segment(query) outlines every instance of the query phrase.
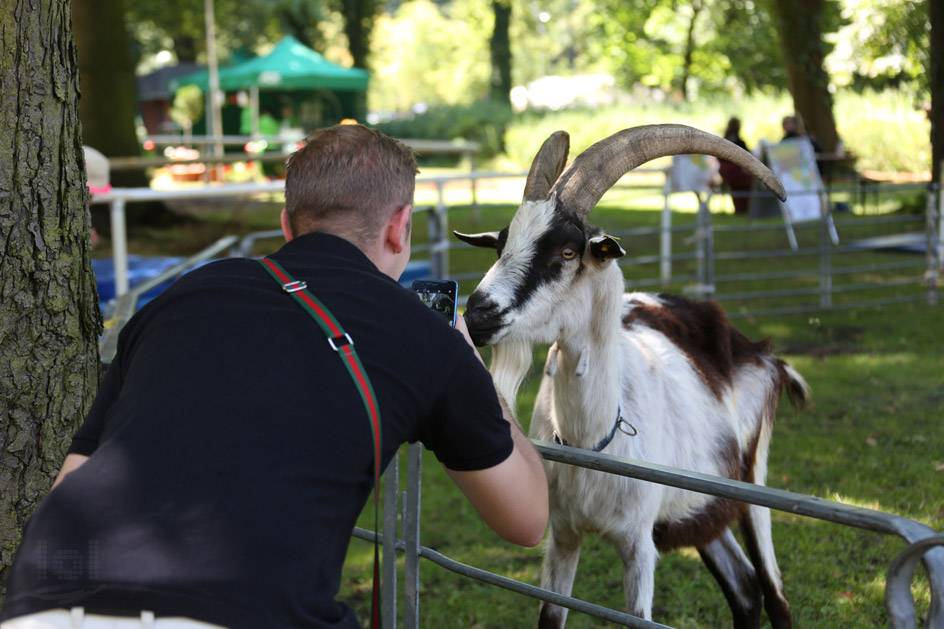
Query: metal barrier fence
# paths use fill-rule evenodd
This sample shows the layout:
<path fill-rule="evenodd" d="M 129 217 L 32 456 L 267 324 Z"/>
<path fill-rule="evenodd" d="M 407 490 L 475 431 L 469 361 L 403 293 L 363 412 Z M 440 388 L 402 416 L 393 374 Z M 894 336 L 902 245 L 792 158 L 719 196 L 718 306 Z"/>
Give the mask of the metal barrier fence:
<path fill-rule="evenodd" d="M 695 259 L 697 268 L 692 276 L 675 276 L 675 281 L 694 281 L 693 294 L 738 300 L 813 295 L 818 299 L 812 304 L 732 313 L 736 316 L 788 313 L 919 300 L 937 305 L 939 269 L 944 259 L 939 187 L 929 186 L 924 217 L 855 219 L 857 224 L 898 225 L 923 224 L 925 245 L 927 251 L 923 261 L 873 264 L 858 267 L 833 267 L 833 257 L 846 253 L 880 249 L 882 243 L 838 244 L 837 234 L 847 223 L 826 212 L 820 221 L 792 226 L 817 230 L 819 246 L 802 250 L 791 237 L 791 249 L 761 253 L 715 251 L 715 233 L 732 233 L 771 228 L 783 229 L 783 224 L 713 227 L 708 206 L 711 197 L 702 197 L 695 225 L 668 227 L 672 233 L 692 231 L 693 252 L 666 253 L 665 222 L 658 228 L 631 231 L 632 235 L 662 235 L 660 254 L 621 260 L 623 266 L 658 263 L 663 276 L 627 283 L 628 288 L 665 283 L 665 263 Z M 926 626 L 944 629 L 944 547 L 944 535 L 917 521 L 883 512 L 718 477 L 537 441 L 532 441 L 545 459 L 764 506 L 769 508 L 900 537 L 907 545 L 894 559 L 887 572 L 885 596 L 890 625 L 895 629 L 918 626 L 910 586 L 916 563 L 921 559 L 927 571 L 932 596 Z M 386 473 L 384 539 L 384 625 L 396 627 L 398 591 L 395 558 L 398 551 L 405 554 L 403 623 L 406 628 L 419 627 L 419 558 L 423 558 L 460 575 L 629 627 L 665 627 L 624 613 L 562 595 L 457 562 L 420 544 L 422 448 L 413 444 L 408 447 L 407 488 L 403 495 L 402 538 L 397 535 L 397 519 L 401 505 L 399 501 L 399 463 L 394 459 Z M 864 271 L 875 272 L 918 268 L 924 272 L 919 294 L 837 304 L 832 300 L 835 293 L 887 287 L 889 282 L 876 281 L 837 286 L 833 281 L 834 276 Z M 813 256 L 819 263 L 813 269 L 717 275 L 714 270 L 715 260 L 753 259 L 759 257 Z M 718 294 L 715 285 L 726 282 L 777 280 L 805 274 L 818 278 L 817 287 Z M 435 217 L 435 229 L 430 229 L 430 239 L 440 239 L 439 247 L 431 243 L 432 259 L 438 251 L 441 257 L 432 265 L 444 277 L 448 276 L 448 250 L 462 245 L 450 245 L 444 236 L 448 231 L 444 213 Z M 373 533 L 357 528 L 355 536 L 373 541 Z M 469 273 L 460 279 L 474 279 L 479 276 Z"/>
<path fill-rule="evenodd" d="M 115 282 L 115 294 L 117 298 L 129 291 L 126 210 L 128 203 L 191 199 L 209 199 L 280 195 L 284 194 L 285 180 L 277 180 L 266 183 L 211 185 L 195 188 L 160 190 L 148 188 L 115 188 L 106 193 L 93 195 L 90 204 L 109 206 L 109 211 Z M 433 271 L 444 278 L 448 275 L 448 251 L 453 246 L 449 238 L 447 214 L 449 209 L 446 202 L 446 184 L 458 181 L 469 181 L 473 208 L 477 208 L 475 184 L 482 179 L 524 178 L 527 173 L 501 173 L 474 170 L 463 174 L 436 176 L 417 176 L 417 184 L 430 184 L 436 187 L 437 200 L 435 205 L 418 208 L 418 212 L 428 214 L 429 236 L 427 245 L 414 247 L 414 251 L 421 253 L 428 250 Z M 668 192 L 665 192 L 665 208 L 668 209 Z M 638 168 L 636 172 L 654 172 Z M 665 169 L 653 169 L 661 173 Z"/>
<path fill-rule="evenodd" d="M 894 629 L 917 627 L 910 583 L 917 561 L 923 561 L 932 593 L 926 626 L 944 629 L 944 547 L 944 535 L 916 521 L 886 513 L 722 478 L 535 441 L 535 446 L 546 459 L 765 506 L 782 511 L 898 536 L 908 544 L 895 558 L 888 570 L 885 595 L 890 624 Z M 383 615 L 385 626 L 396 626 L 398 593 L 396 553 L 405 554 L 403 619 L 405 627 L 419 627 L 419 559 L 424 558 L 458 574 L 629 627 L 665 627 L 627 614 L 555 593 L 457 562 L 420 544 L 422 447 L 414 445 L 407 447 L 407 486 L 401 506 L 399 462 L 396 457 L 385 472 L 385 505 L 381 540 L 384 544 Z M 817 268 L 805 272 L 820 279 L 816 290 L 757 291 L 753 294 L 718 294 L 714 286 L 725 281 L 784 279 L 799 274 L 796 270 L 726 276 L 714 273 L 714 261 L 745 256 L 744 252 L 717 252 L 714 241 L 716 233 L 771 228 L 767 226 L 713 228 L 706 198 L 693 226 L 670 226 L 671 233 L 692 231 L 693 252 L 667 253 L 663 245 L 658 255 L 625 259 L 624 264 L 658 263 L 663 270 L 665 261 L 697 261 L 694 276 L 675 276 L 675 282 L 694 280 L 694 293 L 732 299 L 775 297 L 814 294 L 819 302 L 796 309 L 770 309 L 756 313 L 794 312 L 838 306 L 831 298 L 842 287 L 833 285 L 833 275 L 851 270 L 832 267 L 832 257 L 848 248 L 831 244 L 827 217 L 813 225 L 820 235 L 819 247 L 808 250 L 766 252 L 771 257 L 812 255 L 820 261 Z M 924 222 L 927 251 L 924 264 L 924 293 L 880 301 L 881 304 L 922 298 L 936 305 L 939 269 L 944 259 L 941 249 L 940 189 L 929 187 Z M 102 340 L 102 357 L 107 363 L 122 322 L 133 312 L 138 295 L 200 261 L 228 249 L 235 255 L 251 246 L 251 239 L 237 249 L 235 237 L 228 237 L 149 282 L 119 296 L 115 313 L 119 321 Z M 448 277 L 450 244 L 443 188 L 449 177 L 438 182 L 439 204 L 427 209 L 430 223 L 428 251 L 433 274 Z M 626 235 L 658 235 L 665 245 L 665 224 L 653 230 L 633 230 Z M 630 287 L 665 283 L 664 277 L 628 282 Z M 355 536 L 372 541 L 374 533 L 356 528 Z M 121 207 L 130 196 L 119 194 L 110 202 Z M 853 287 L 849 290 L 886 286 L 879 281 Z M 906 267 L 888 264 L 870 270 L 895 270 Z M 402 517 L 402 534 L 397 534 L 397 523 Z M 842 307 L 860 306 L 864 302 L 850 302 Z M 890 218 L 874 219 L 890 225 Z"/>
<path fill-rule="evenodd" d="M 790 513 L 900 537 L 907 545 L 894 559 L 887 572 L 885 596 L 890 625 L 894 629 L 916 628 L 917 622 L 910 584 L 917 562 L 921 560 L 926 568 L 931 591 L 931 603 L 927 618 L 927 628 L 944 628 L 944 547 L 944 535 L 919 522 L 904 517 L 777 489 L 540 441 L 531 441 L 545 459 L 763 506 Z M 385 472 L 384 514 L 381 540 L 384 546 L 382 612 L 383 626 L 396 627 L 398 593 L 396 555 L 397 551 L 404 553 L 403 626 L 409 629 L 418 629 L 420 616 L 419 585 L 419 559 L 423 558 L 460 575 L 628 627 L 651 628 L 666 626 L 571 597 L 562 595 L 458 562 L 420 544 L 422 447 L 414 443 L 407 447 L 407 487 L 400 502 L 399 460 L 395 457 Z M 374 541 L 373 532 L 358 528 L 353 532 L 357 538 Z M 402 514 L 402 535 L 397 534 L 397 521 Z"/>
<path fill-rule="evenodd" d="M 789 224 L 790 232 L 813 232 L 816 243 L 799 246 L 791 237 L 790 248 L 752 250 L 720 249 L 716 244 L 722 239 L 742 238 L 765 231 L 784 229 L 784 224 L 777 220 L 736 225 L 714 226 L 708 207 L 711 196 L 701 199 L 694 224 L 673 227 L 673 233 L 690 234 L 691 250 L 678 250 L 669 257 L 673 261 L 695 261 L 694 273 L 671 276 L 670 281 L 684 291 L 699 297 L 710 297 L 726 305 L 730 317 L 780 315 L 834 308 L 845 308 L 918 301 L 937 304 L 940 269 L 944 262 L 944 226 L 939 211 L 941 192 L 937 185 L 926 186 L 902 185 L 896 191 L 925 193 L 925 215 L 898 215 L 845 218 L 827 211 L 819 220 Z M 760 271 L 716 273 L 719 263 L 730 267 L 736 263 L 767 264 L 774 266 L 777 262 L 806 260 L 806 267 Z M 815 279 L 815 285 L 758 290 L 743 290 L 744 283 L 775 282 L 804 279 Z M 861 294 L 871 290 L 912 287 L 910 292 L 899 290 L 897 295 L 871 299 L 835 301 L 838 295 Z M 633 290 L 667 285 L 664 276 L 627 280 L 627 288 Z M 893 250 L 896 246 L 926 251 L 924 256 L 905 259 L 885 253 L 883 261 L 878 261 L 879 252 Z M 663 261 L 663 257 L 650 256 L 625 257 L 619 262 L 625 269 Z M 839 235 L 864 228 L 878 228 L 884 236 L 848 241 Z M 803 303 L 764 308 L 763 301 L 784 298 L 800 300 L 805 297 L 814 298 Z M 877 260 L 837 267 L 838 261 L 868 252 Z M 662 228 L 632 230 L 621 235 L 633 237 L 658 234 Z M 718 287 L 738 284 L 738 291 L 724 292 Z M 887 235 L 889 229 L 912 230 L 904 234 Z M 884 273 L 896 277 L 858 280 L 862 277 L 875 277 Z M 738 310 L 731 306 L 758 303 Z M 855 194 L 856 188 L 836 190 Z"/>
<path fill-rule="evenodd" d="M 149 188 L 115 188 L 106 193 L 93 195 L 90 204 L 107 204 L 109 208 L 110 225 L 115 279 L 115 295 L 120 296 L 129 291 L 126 210 L 128 203 L 190 199 L 211 199 L 274 195 L 284 195 L 284 179 L 265 183 L 213 185 L 196 188 L 165 190 L 157 190 Z M 524 177 L 526 174 L 516 174 L 474 171 L 460 175 L 428 176 L 417 177 L 417 183 L 432 183 L 437 189 L 437 204 L 423 209 L 430 214 L 430 228 L 435 230 L 435 225 L 446 225 L 445 214 L 448 210 L 445 200 L 445 187 L 447 183 L 458 181 L 469 181 L 474 202 L 475 196 L 475 182 L 481 179 L 511 178 Z M 437 238 L 429 243 L 429 249 L 445 263 L 445 253 L 448 248 L 447 232 L 436 232 Z"/>
<path fill-rule="evenodd" d="M 658 227 L 619 230 L 607 226 L 607 232 L 632 244 L 624 247 L 630 252 L 648 249 L 652 252 L 626 256 L 617 262 L 624 269 L 626 290 L 657 290 L 712 298 L 724 304 L 730 318 L 777 315 L 917 301 L 937 304 L 941 270 L 944 265 L 944 221 L 940 221 L 941 189 L 937 185 L 923 186 L 909 184 L 885 187 L 889 191 L 925 194 L 925 214 L 907 215 L 846 216 L 826 211 L 819 220 L 788 224 L 779 218 L 753 218 L 745 224 L 715 225 L 709 207 L 713 196 L 701 195 L 693 223 L 674 224 L 664 218 Z M 736 241 L 768 232 L 784 232 L 788 226 L 790 238 L 784 238 L 782 248 L 738 249 Z M 479 281 L 481 272 L 449 273 L 448 259 L 437 260 L 433 267 L 453 279 Z M 906 257 L 887 252 L 898 245 L 924 250 L 926 255 Z M 867 228 L 885 234 L 881 237 L 848 240 L 848 234 Z M 468 249 L 470 245 L 442 240 L 437 247 L 446 252 Z M 445 214 L 437 219 L 436 233 L 448 233 Z M 855 298 L 878 289 L 891 293 L 877 298 Z M 858 188 L 833 188 L 833 194 L 858 194 Z M 888 236 L 889 230 L 911 230 L 899 237 Z M 766 285 L 757 291 L 742 288 L 749 283 Z M 843 265 L 839 263 L 865 255 L 871 258 Z M 750 272 L 731 268 L 738 265 L 751 264 Z M 663 189 L 668 209 L 671 191 Z M 760 270 L 765 265 L 775 268 Z"/>

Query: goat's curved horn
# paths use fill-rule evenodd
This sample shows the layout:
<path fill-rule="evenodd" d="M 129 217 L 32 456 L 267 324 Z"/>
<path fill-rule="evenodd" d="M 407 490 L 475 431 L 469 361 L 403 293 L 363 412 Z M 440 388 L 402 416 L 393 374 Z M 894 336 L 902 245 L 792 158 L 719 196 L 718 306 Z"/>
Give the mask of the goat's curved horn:
<path fill-rule="evenodd" d="M 556 131 L 546 139 L 533 161 L 526 182 L 523 197 L 524 201 L 537 201 L 545 199 L 553 185 L 557 180 L 565 167 L 569 151 L 569 135 L 563 131 Z"/>
<path fill-rule="evenodd" d="M 579 155 L 553 186 L 564 206 L 577 213 L 582 219 L 586 218 L 608 189 L 626 173 L 642 164 L 660 157 L 681 154 L 707 154 L 738 164 L 758 179 L 780 199 L 786 200 L 784 188 L 775 175 L 749 152 L 724 139 L 688 126 L 672 124 L 642 126 L 623 130 L 595 144 Z"/>

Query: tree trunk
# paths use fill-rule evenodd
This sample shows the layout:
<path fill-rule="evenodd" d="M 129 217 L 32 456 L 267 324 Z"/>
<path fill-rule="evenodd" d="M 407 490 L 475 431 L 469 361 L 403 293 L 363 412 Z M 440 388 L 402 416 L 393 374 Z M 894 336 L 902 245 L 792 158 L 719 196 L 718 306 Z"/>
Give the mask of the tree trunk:
<path fill-rule="evenodd" d="M 510 43 L 509 29 L 511 13 L 511 5 L 509 0 L 494 0 L 492 4 L 495 22 L 490 42 L 491 62 L 490 98 L 494 102 L 510 107 L 511 76 L 512 57 Z"/>
<path fill-rule="evenodd" d="M 131 56 L 130 42 L 125 24 L 125 0 L 73 0 L 72 16 L 75 28 L 75 43 L 77 47 L 82 93 L 79 109 L 85 145 L 96 148 L 108 157 L 139 156 L 140 148 L 135 128 L 135 114 L 137 109 L 134 67 Z M 149 185 L 144 171 L 121 171 L 111 173 L 112 185 L 119 187 L 143 187 Z"/>
<path fill-rule="evenodd" d="M 929 4 L 930 20 L 930 75 L 931 109 L 930 113 L 931 127 L 932 162 L 931 166 L 932 180 L 940 184 L 944 184 L 942 176 L 942 167 L 944 167 L 944 3 L 939 0 L 931 0 Z"/>
<path fill-rule="evenodd" d="M 341 11 L 344 21 L 344 28 L 348 41 L 349 51 L 352 56 L 354 66 L 358 68 L 369 69 L 370 39 L 378 3 L 377 0 L 340 0 Z M 363 123 L 367 113 L 366 92 L 358 92 L 355 97 L 356 118 Z"/>
<path fill-rule="evenodd" d="M 4 236 L 4 249 L 0 257 L 0 407 L 0 584 L 4 584 L 24 523 L 48 489 L 62 461 L 71 436 L 89 408 L 101 376 L 96 343 L 102 327 L 94 276 L 90 262 L 90 223 L 78 107 L 78 70 L 68 0 L 0 0 L 0 86 L 0 231 Z"/>
<path fill-rule="evenodd" d="M 777 18 L 777 26 L 784 55 L 790 88 L 796 113 L 802 118 L 807 132 L 818 140 L 825 151 L 830 152 L 836 150 L 838 139 L 832 107 L 832 99 L 828 89 L 829 80 L 823 66 L 824 53 L 820 26 L 823 4 L 823 0 L 773 0 Z"/>
<path fill-rule="evenodd" d="M 685 49 L 684 53 L 683 70 L 680 82 L 680 91 L 686 101 L 690 101 L 694 100 L 694 95 L 690 92 L 689 85 L 691 73 L 691 68 L 695 46 L 694 35 L 697 19 L 703 7 L 701 0 L 694 0 L 691 5 L 692 9 L 692 14 L 688 29 Z"/>
<path fill-rule="evenodd" d="M 190 63 L 196 63 L 197 48 L 196 41 L 193 37 L 185 35 L 172 37 L 173 45 L 178 64 L 190 62 Z"/>

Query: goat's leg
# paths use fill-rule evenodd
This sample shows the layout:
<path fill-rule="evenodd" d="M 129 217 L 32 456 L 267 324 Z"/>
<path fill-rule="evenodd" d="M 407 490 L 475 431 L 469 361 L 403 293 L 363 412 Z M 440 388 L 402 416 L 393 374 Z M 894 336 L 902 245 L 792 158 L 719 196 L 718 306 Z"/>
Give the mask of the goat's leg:
<path fill-rule="evenodd" d="M 556 526 L 552 522 L 547 539 L 542 572 L 542 588 L 570 597 L 578 563 L 583 535 L 566 527 Z M 563 629 L 569 609 L 541 601 L 538 629 Z"/>
<path fill-rule="evenodd" d="M 772 537 L 770 512 L 768 508 L 751 504 L 740 522 L 742 535 L 749 555 L 758 575 L 764 596 L 764 606 L 773 629 L 787 629 L 792 627 L 790 607 L 784 593 L 782 577 L 776 559 Z"/>
<path fill-rule="evenodd" d="M 635 527 L 622 539 L 610 538 L 617 548 L 623 563 L 624 571 L 623 581 L 627 612 L 638 617 L 650 620 L 654 593 L 654 576 L 656 561 L 658 554 L 651 533 L 651 527 L 643 523 Z"/>
<path fill-rule="evenodd" d="M 719 538 L 698 549 L 701 558 L 719 584 L 732 611 L 735 629 L 752 629 L 760 627 L 762 604 L 762 590 L 753 567 L 729 527 Z"/>

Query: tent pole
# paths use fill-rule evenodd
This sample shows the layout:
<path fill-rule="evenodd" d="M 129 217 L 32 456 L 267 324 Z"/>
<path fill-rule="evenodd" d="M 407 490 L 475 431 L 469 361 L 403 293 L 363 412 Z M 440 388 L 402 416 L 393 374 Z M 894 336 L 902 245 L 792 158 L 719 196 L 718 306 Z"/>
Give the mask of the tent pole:
<path fill-rule="evenodd" d="M 208 62 L 210 102 L 211 106 L 209 111 L 211 123 L 210 131 L 214 139 L 214 156 L 222 157 L 224 152 L 221 141 L 222 135 L 222 122 L 220 106 L 220 89 L 215 40 L 214 0 L 204 0 Z M 216 166 L 217 172 L 217 178 L 218 182 L 223 182 L 223 167 L 221 163 Z"/>
<path fill-rule="evenodd" d="M 260 112 L 259 91 L 258 85 L 252 85 L 250 89 L 251 128 L 251 135 L 255 138 L 259 138 L 259 116 Z"/>

